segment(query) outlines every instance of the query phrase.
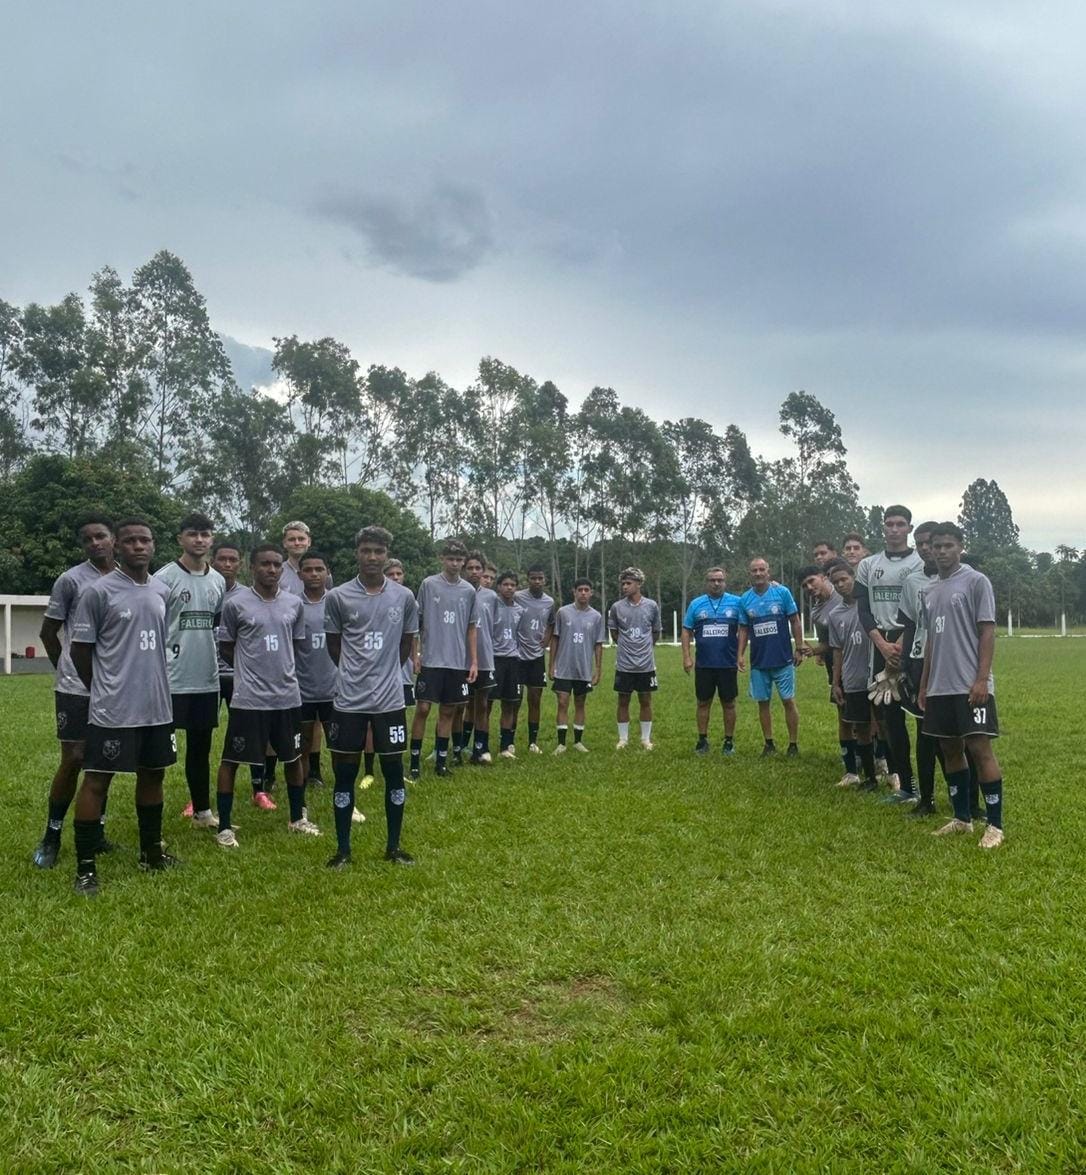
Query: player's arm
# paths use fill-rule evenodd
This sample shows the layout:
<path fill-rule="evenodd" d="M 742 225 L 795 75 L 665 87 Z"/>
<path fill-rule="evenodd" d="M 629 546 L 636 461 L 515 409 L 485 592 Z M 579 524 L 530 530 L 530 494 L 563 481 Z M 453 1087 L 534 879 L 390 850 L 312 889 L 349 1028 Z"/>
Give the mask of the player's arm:
<path fill-rule="evenodd" d="M 57 667 L 62 650 L 59 634 L 63 622 L 46 616 L 43 620 L 39 635 L 53 668 Z"/>
<path fill-rule="evenodd" d="M 232 640 L 225 640 L 219 642 L 219 653 L 225 663 L 234 668 L 235 660 L 235 642 Z"/>
<path fill-rule="evenodd" d="M 403 632 L 400 640 L 399 651 L 400 665 L 402 666 L 408 659 L 413 657 L 416 648 L 417 634 L 413 632 Z M 338 655 L 334 658 L 338 666 Z M 339 645 L 338 634 L 337 635 L 337 646 Z"/>
<path fill-rule="evenodd" d="M 810 655 L 810 647 L 806 644 L 803 636 L 802 625 L 798 610 L 790 616 L 789 620 L 794 646 L 793 662 L 797 667 L 806 656 Z"/>
<path fill-rule="evenodd" d="M 88 690 L 91 688 L 93 665 L 93 644 L 81 642 L 72 642 L 69 647 L 72 662 L 80 679 Z"/>
<path fill-rule="evenodd" d="M 842 682 L 843 651 L 839 648 L 831 647 L 828 654 L 832 657 L 832 670 L 833 674 L 832 687 L 832 692 L 835 700 L 840 706 L 845 700 Z"/>
<path fill-rule="evenodd" d="M 478 672 L 477 653 L 477 626 L 473 623 L 468 625 L 467 634 L 467 646 L 469 663 L 467 680 L 469 684 L 474 683 L 477 677 Z"/>
<path fill-rule="evenodd" d="M 599 684 L 602 675 L 603 643 L 601 639 L 594 645 L 594 669 L 592 681 L 592 685 L 595 686 Z"/>
<path fill-rule="evenodd" d="M 684 625 L 681 631 L 680 640 L 682 652 L 683 669 L 688 675 L 693 667 L 693 658 L 691 652 L 691 638 L 692 634 L 691 630 Z"/>
<path fill-rule="evenodd" d="M 549 661 L 548 671 L 549 677 L 553 680 L 555 676 L 554 668 L 557 656 L 559 639 L 554 627 L 548 629 L 547 638 Z"/>
<path fill-rule="evenodd" d="M 911 650 L 915 640 L 917 623 L 915 619 L 908 616 L 903 609 L 899 609 L 897 620 L 898 625 L 902 628 L 901 647 L 904 655 L 906 650 Z"/>
<path fill-rule="evenodd" d="M 871 609 L 868 587 L 857 580 L 854 585 L 854 595 L 857 602 L 860 623 L 875 647 L 889 666 L 896 669 L 899 665 L 902 646 L 900 642 L 895 643 L 887 641 L 879 629 Z"/>
<path fill-rule="evenodd" d="M 921 710 L 925 708 L 926 697 L 931 665 L 933 642 L 929 639 L 926 645 L 924 655 L 922 672 L 918 692 L 918 703 Z"/>
<path fill-rule="evenodd" d="M 325 636 L 325 646 L 328 654 L 337 667 L 339 666 L 342 646 L 341 633 L 326 631 Z M 401 639 L 401 652 L 403 643 Z M 403 658 L 401 655 L 401 664 Z"/>
<path fill-rule="evenodd" d="M 995 621 L 978 621 L 976 626 L 978 639 L 978 665 L 976 678 L 969 694 L 969 705 L 984 705 L 989 699 L 988 681 L 994 656 L 995 642 Z"/>
<path fill-rule="evenodd" d="M 737 661 L 737 669 L 741 672 L 745 671 L 744 657 L 748 641 L 749 633 L 748 625 L 741 623 L 738 628 Z"/>

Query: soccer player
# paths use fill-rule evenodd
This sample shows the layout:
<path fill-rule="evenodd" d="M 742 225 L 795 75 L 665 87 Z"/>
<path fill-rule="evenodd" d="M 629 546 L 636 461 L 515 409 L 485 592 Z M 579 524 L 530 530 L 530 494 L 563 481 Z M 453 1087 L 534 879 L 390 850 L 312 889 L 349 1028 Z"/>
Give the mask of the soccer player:
<path fill-rule="evenodd" d="M 816 643 L 812 648 L 815 655 L 826 668 L 829 688 L 829 698 L 838 710 L 838 737 L 840 754 L 845 773 L 839 785 L 847 787 L 859 782 L 857 755 L 857 743 L 854 737 L 853 723 L 845 719 L 834 690 L 834 656 L 829 637 L 828 616 L 841 605 L 841 598 L 835 590 L 828 573 L 828 567 L 838 560 L 831 558 L 828 564 L 814 563 L 799 571 L 801 585 L 809 600 L 811 620 L 816 632 Z M 870 720 L 871 712 L 870 705 L 868 709 Z"/>
<path fill-rule="evenodd" d="M 498 601 L 496 605 L 492 632 L 495 667 L 495 687 L 491 694 L 500 701 L 501 710 L 500 725 L 500 755 L 507 759 L 515 759 L 515 738 L 518 714 L 521 703 L 520 664 L 517 634 L 524 609 L 516 600 L 518 578 L 515 572 L 506 570 L 498 575 L 496 583 Z"/>
<path fill-rule="evenodd" d="M 115 567 L 113 522 L 104 515 L 92 514 L 83 518 L 75 531 L 86 559 L 61 575 L 53 585 L 40 632 L 43 645 L 56 672 L 54 691 L 57 738 L 60 744 L 60 760 L 50 788 L 45 832 L 33 855 L 33 862 L 38 868 L 47 869 L 55 865 L 60 850 L 63 821 L 75 795 L 84 754 L 89 695 L 72 662 L 69 648 L 72 625 L 80 598 L 86 587 L 112 572 Z M 98 851 L 107 851 L 111 847 L 102 830 Z"/>
<path fill-rule="evenodd" d="M 709 751 L 708 731 L 714 697 L 719 696 L 723 711 L 724 733 L 722 753 L 729 756 L 734 754 L 734 734 L 736 723 L 738 629 L 740 610 L 740 597 L 726 592 L 726 570 L 717 565 L 706 572 L 706 592 L 691 601 L 684 616 L 681 638 L 683 669 L 686 674 L 694 670 L 697 732 L 696 755 L 706 755 Z M 691 639 L 696 647 L 691 655 Z"/>
<path fill-rule="evenodd" d="M 802 660 L 805 648 L 798 610 L 790 591 L 782 585 L 771 582 L 769 564 L 764 558 L 757 557 L 749 563 L 750 587 L 740 599 L 739 634 L 737 661 L 740 672 L 745 668 L 744 656 L 749 643 L 751 654 L 750 696 L 758 703 L 760 723 L 764 739 L 762 758 L 776 754 L 772 728 L 771 697 L 775 685 L 783 707 L 789 741 L 787 751 L 789 757 L 798 756 L 798 710 L 795 704 L 795 668 Z"/>
<path fill-rule="evenodd" d="M 600 682 L 605 628 L 602 615 L 592 606 L 593 588 L 590 579 L 582 578 L 574 583 L 574 602 L 558 609 L 553 622 L 549 647 L 552 687 L 557 697 L 557 742 L 554 755 L 565 754 L 567 747 L 569 699 L 572 693 L 574 700 L 574 749 L 585 754 L 589 750 L 583 743 L 586 695 Z"/>
<path fill-rule="evenodd" d="M 415 704 L 414 684 L 416 675 L 420 666 L 418 637 L 416 632 L 412 638 L 410 654 L 404 659 L 402 668 L 404 692 L 404 708 L 413 708 Z M 389 559 L 384 568 L 385 575 L 395 583 L 403 585 L 406 576 L 402 562 L 397 559 Z M 371 756 L 367 753 L 366 772 L 372 784 L 372 772 L 373 764 Z"/>
<path fill-rule="evenodd" d="M 416 713 L 412 723 L 410 754 L 411 779 L 419 778 L 422 742 L 431 705 L 436 702 L 439 708 L 435 737 L 436 775 L 445 777 L 449 773 L 448 750 L 455 710 L 469 695 L 469 687 L 477 675 L 477 592 L 460 574 L 468 552 L 459 540 L 447 540 L 441 550 L 442 572 L 425 578 L 420 586 L 417 600 L 421 638 L 421 666 L 416 689 Z"/>
<path fill-rule="evenodd" d="M 985 803 L 987 827 L 979 846 L 987 850 L 1000 846 L 1004 839 L 1002 815 L 1003 780 L 992 742 L 999 732 L 991 668 L 995 649 L 995 603 L 992 585 L 984 574 L 962 563 L 963 534 L 953 523 L 936 524 L 930 535 L 933 558 L 940 578 L 927 588 L 923 602 L 928 635 L 918 701 L 924 712 L 924 732 L 941 740 L 954 819 L 933 834 L 943 836 L 971 832 L 970 771 L 965 750 L 971 753 Z"/>
<path fill-rule="evenodd" d="M 902 629 L 897 618 L 903 585 L 912 573 L 923 568 L 923 558 L 907 544 L 912 531 L 911 512 L 903 505 L 891 505 L 885 509 L 883 523 L 885 550 L 862 560 L 856 569 L 855 593 L 863 623 L 872 643 L 871 678 L 886 668 L 900 670 L 902 654 Z M 893 701 L 887 705 L 876 705 L 875 710 L 886 740 L 891 778 L 896 775 L 897 785 L 889 799 L 910 804 L 917 800 L 911 764 L 911 745 L 904 712 L 899 702 Z"/>
<path fill-rule="evenodd" d="M 853 753 L 852 771 L 846 762 L 846 775 L 836 786 L 845 788 L 860 783 L 862 791 L 877 791 L 876 767 L 871 737 L 871 707 L 868 695 L 868 678 L 870 659 L 870 641 L 863 627 L 854 595 L 854 571 L 847 561 L 840 559 L 827 564 L 826 570 L 838 600 L 837 606 L 825 614 L 828 642 L 831 652 L 833 679 L 833 695 Z M 862 784 L 856 769 L 856 758 L 863 772 Z"/>
<path fill-rule="evenodd" d="M 372 733 L 372 745 L 381 758 L 387 829 L 385 860 L 398 864 L 413 864 L 415 859 L 400 846 L 405 800 L 403 753 L 406 740 L 406 711 L 404 706 L 402 667 L 411 654 L 418 629 L 418 606 L 411 592 L 384 572 L 392 535 L 382 527 L 368 525 L 355 536 L 359 576 L 329 593 L 325 603 L 325 626 L 329 652 L 339 671 L 333 713 L 328 730 L 335 780 L 333 799 L 338 851 L 328 862 L 328 868 L 343 869 L 351 862 L 351 813 L 354 809 L 354 788 L 363 749 Z"/>
<path fill-rule="evenodd" d="M 542 566 L 534 565 L 528 569 L 528 588 L 517 591 L 515 598 L 523 610 L 517 631 L 521 678 L 527 696 L 529 752 L 538 754 L 542 752 L 538 744 L 542 692 L 546 684 L 545 663 L 545 650 L 549 647 L 551 627 L 554 619 L 554 599 L 545 592 L 546 574 Z"/>
<path fill-rule="evenodd" d="M 288 832 L 317 836 L 321 830 L 308 819 L 305 807 L 305 776 L 302 762 L 301 699 L 296 668 L 296 652 L 306 636 L 302 598 L 279 588 L 284 561 L 281 549 L 274 544 L 264 542 L 250 552 L 251 586 L 232 596 L 223 606 L 221 622 L 223 656 L 235 668 L 235 686 L 217 784 L 219 831 L 215 840 L 223 849 L 237 849 L 238 841 L 231 822 L 235 780 L 238 764 L 260 764 L 269 745 L 283 763 L 290 809 Z"/>
<path fill-rule="evenodd" d="M 854 568 L 858 567 L 859 563 L 871 553 L 866 547 L 863 538 L 858 532 L 851 532 L 843 539 L 841 553 L 843 558 Z"/>
<path fill-rule="evenodd" d="M 493 642 L 493 628 L 498 600 L 497 594 L 485 580 L 487 576 L 487 560 L 481 552 L 475 551 L 468 554 L 464 567 L 465 578 L 476 588 L 478 623 L 477 633 L 478 673 L 475 682 L 469 686 L 469 700 L 464 717 L 459 748 L 454 751 L 454 759 L 457 765 L 461 765 L 463 752 L 470 750 L 472 764 L 487 765 L 492 761 L 489 751 L 489 732 L 490 694 L 495 684 Z"/>
<path fill-rule="evenodd" d="M 812 553 L 813 557 L 813 562 L 823 568 L 826 568 L 830 563 L 838 558 L 838 553 L 835 545 L 826 540 L 820 540 L 813 545 Z"/>
<path fill-rule="evenodd" d="M 169 593 L 167 652 L 174 729 L 186 731 L 185 773 L 190 799 L 181 816 L 190 817 L 194 828 L 217 829 L 218 823 L 210 808 L 210 752 L 220 706 L 220 693 L 215 619 L 220 613 L 225 591 L 225 580 L 208 562 L 214 538 L 214 525 L 206 515 L 196 512 L 182 518 L 177 539 L 182 552 L 180 558 L 167 563 L 155 573 L 155 578 L 167 586 Z"/>
<path fill-rule="evenodd" d="M 654 654 L 654 647 L 662 631 L 660 608 L 655 601 L 640 594 L 645 574 L 637 567 L 628 567 L 620 573 L 620 599 L 613 603 L 608 614 L 608 627 L 612 640 L 617 646 L 614 689 L 618 696 L 617 705 L 618 751 L 628 746 L 630 698 L 633 692 L 638 693 L 641 747 L 646 751 L 652 751 L 652 694 L 658 687 Z"/>
<path fill-rule="evenodd" d="M 237 581 L 241 563 L 241 552 L 239 547 L 228 542 L 222 542 L 215 545 L 212 551 L 211 565 L 223 577 L 224 583 L 223 602 L 243 586 Z M 218 661 L 220 699 L 229 707 L 233 691 L 233 666 L 228 664 L 219 654 Z M 216 643 L 219 639 L 219 628 L 216 623 L 215 634 Z"/>
<path fill-rule="evenodd" d="M 101 835 L 100 819 L 103 802 L 115 772 L 134 773 L 141 869 L 158 872 L 179 863 L 162 846 L 163 777 L 166 768 L 176 762 L 166 644 L 169 588 L 148 573 L 155 547 L 152 532 L 145 519 L 129 517 L 115 524 L 117 568 L 84 587 L 75 615 L 69 649 L 73 665 L 89 696 L 83 779 L 75 801 L 76 893 L 95 897 L 99 889 L 95 859 Z"/>

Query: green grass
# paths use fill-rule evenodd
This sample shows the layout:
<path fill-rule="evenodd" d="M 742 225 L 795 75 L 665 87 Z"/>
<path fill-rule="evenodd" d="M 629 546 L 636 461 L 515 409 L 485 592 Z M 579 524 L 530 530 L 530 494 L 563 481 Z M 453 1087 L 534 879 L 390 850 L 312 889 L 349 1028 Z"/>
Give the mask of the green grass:
<path fill-rule="evenodd" d="M 353 871 L 330 875 L 323 866 L 332 849 L 328 790 L 313 795 L 311 811 L 329 833 L 320 841 L 286 837 L 284 817 L 239 807 L 241 851 L 228 856 L 177 818 L 186 792 L 176 769 L 168 777 L 166 836 L 187 867 L 164 877 L 137 873 L 131 781 L 120 778 L 111 801 L 111 834 L 131 850 L 103 861 L 97 901 L 73 895 L 70 823 L 59 868 L 46 874 L 30 867 L 54 760 L 49 679 L 0 680 L 3 917 L 0 1018 L 0 1167 L 5 1171 L 918 1171 L 1064 1171 L 1086 1167 L 1086 1098 L 1081 1061 L 1086 1023 L 1086 887 L 1082 886 L 1083 784 L 1073 750 L 1086 648 L 1076 641 L 999 642 L 997 661 L 1007 795 L 1007 845 L 984 855 L 970 838 L 943 843 L 897 809 L 831 787 L 841 774 L 821 669 L 801 670 L 802 760 L 761 763 L 754 706 L 741 705 L 738 759 L 693 759 L 692 689 L 673 649 L 662 649 L 654 754 L 614 754 L 613 695 L 605 688 L 589 699 L 589 756 L 533 759 L 422 781 L 410 791 L 404 842 L 420 859 L 414 871 L 384 866 L 381 788 L 362 795 L 369 822 L 356 839 Z M 553 746 L 553 699 L 546 697 L 544 747 Z"/>

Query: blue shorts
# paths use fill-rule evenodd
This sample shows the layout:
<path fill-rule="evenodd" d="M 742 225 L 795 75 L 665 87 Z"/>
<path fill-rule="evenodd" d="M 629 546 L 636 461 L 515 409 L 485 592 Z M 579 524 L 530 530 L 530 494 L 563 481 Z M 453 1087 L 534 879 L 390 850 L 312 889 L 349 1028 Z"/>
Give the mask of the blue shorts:
<path fill-rule="evenodd" d="M 751 668 L 749 693 L 751 698 L 758 702 L 766 702 L 771 700 L 773 686 L 776 686 L 779 697 L 783 700 L 793 699 L 795 692 L 795 670 L 792 664 L 777 668 L 767 669 Z"/>

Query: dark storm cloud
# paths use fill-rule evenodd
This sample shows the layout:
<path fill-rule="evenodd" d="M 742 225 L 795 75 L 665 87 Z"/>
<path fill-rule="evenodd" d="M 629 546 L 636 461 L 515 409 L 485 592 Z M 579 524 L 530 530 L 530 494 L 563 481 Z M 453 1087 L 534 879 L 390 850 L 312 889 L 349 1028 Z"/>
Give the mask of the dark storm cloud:
<path fill-rule="evenodd" d="M 375 197 L 362 195 L 329 197 L 317 203 L 316 210 L 319 215 L 348 226 L 365 240 L 371 260 L 396 272 L 430 281 L 452 282 L 478 266 L 494 246 L 491 219 L 483 197 L 475 191 L 445 184 L 425 196 Z"/>

